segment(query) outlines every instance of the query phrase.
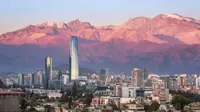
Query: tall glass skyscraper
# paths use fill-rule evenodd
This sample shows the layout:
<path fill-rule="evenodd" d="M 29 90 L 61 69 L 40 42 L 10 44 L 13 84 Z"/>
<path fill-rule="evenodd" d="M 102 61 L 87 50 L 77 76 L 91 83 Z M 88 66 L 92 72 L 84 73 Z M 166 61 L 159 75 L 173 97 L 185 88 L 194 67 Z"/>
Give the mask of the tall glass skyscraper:
<path fill-rule="evenodd" d="M 78 40 L 77 36 L 73 36 L 71 37 L 70 48 L 69 63 L 69 70 L 70 76 L 69 74 L 70 78 L 69 76 L 70 81 L 73 80 L 77 80 L 78 78 L 79 73 L 78 58 Z"/>
<path fill-rule="evenodd" d="M 44 86 L 47 90 L 49 84 L 49 80 L 52 80 L 52 58 L 48 56 L 45 58 L 45 75 L 44 80 L 45 78 L 44 82 Z"/>
<path fill-rule="evenodd" d="M 18 83 L 20 86 L 24 86 L 24 74 L 19 73 L 18 76 Z"/>

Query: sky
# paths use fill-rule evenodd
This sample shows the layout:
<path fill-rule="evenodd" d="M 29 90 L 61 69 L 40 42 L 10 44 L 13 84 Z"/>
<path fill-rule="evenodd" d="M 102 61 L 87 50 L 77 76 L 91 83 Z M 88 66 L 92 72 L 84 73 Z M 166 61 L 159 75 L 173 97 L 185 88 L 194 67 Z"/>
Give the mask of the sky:
<path fill-rule="evenodd" d="M 176 13 L 181 15 L 195 18 L 200 20 L 200 0 L 0 0 L 0 34 L 13 31 L 22 28 L 31 24 L 40 24 L 43 22 L 47 21 L 68 22 L 75 19 L 80 19 L 81 21 L 85 21 L 89 22 L 93 25 L 97 26 L 108 25 L 110 24 L 115 25 L 121 24 L 128 20 L 128 19 L 133 18 L 139 16 L 153 17 L 159 14 L 169 14 Z"/>

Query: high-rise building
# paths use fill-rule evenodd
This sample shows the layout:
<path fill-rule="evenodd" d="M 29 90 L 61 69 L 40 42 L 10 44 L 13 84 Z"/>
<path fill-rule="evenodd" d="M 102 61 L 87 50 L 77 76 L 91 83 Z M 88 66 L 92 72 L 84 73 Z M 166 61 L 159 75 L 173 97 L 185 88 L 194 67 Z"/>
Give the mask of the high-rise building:
<path fill-rule="evenodd" d="M 48 87 L 49 80 L 52 80 L 52 58 L 48 56 L 45 58 L 45 77 L 44 84 L 45 82 L 44 86 L 45 88 L 49 88 Z"/>
<path fill-rule="evenodd" d="M 24 74 L 19 73 L 18 76 L 18 84 L 21 86 L 25 85 L 24 84 Z"/>
<path fill-rule="evenodd" d="M 132 86 L 137 87 L 145 86 L 144 85 L 144 76 L 143 72 L 139 69 L 138 68 L 134 68 L 134 70 L 132 72 Z"/>
<path fill-rule="evenodd" d="M 69 76 L 70 81 L 73 80 L 77 80 L 79 75 L 79 71 L 78 60 L 78 40 L 77 36 L 72 36 L 71 38 L 70 49 L 69 64 L 69 70 L 70 76 L 69 74 L 70 78 Z"/>
<path fill-rule="evenodd" d="M 200 76 L 196 78 L 196 89 L 200 89 Z"/>
<path fill-rule="evenodd" d="M 62 73 L 61 69 L 58 73 L 58 80 L 61 80 L 62 78 Z"/>
<path fill-rule="evenodd" d="M 106 69 L 101 69 L 100 72 L 100 79 L 101 81 L 105 81 L 106 77 Z"/>
<path fill-rule="evenodd" d="M 30 85 L 29 83 L 30 87 L 34 85 L 34 81 L 35 77 L 33 72 L 32 74 L 28 74 L 29 80 Z"/>
<path fill-rule="evenodd" d="M 121 97 L 122 97 L 122 85 L 116 84 L 114 87 L 114 96 Z"/>
<path fill-rule="evenodd" d="M 69 81 L 69 75 L 67 73 L 63 73 L 62 76 L 62 78 L 63 84 L 67 84 Z"/>
<path fill-rule="evenodd" d="M 143 72 L 144 76 L 144 80 L 147 80 L 148 76 L 148 70 L 146 69 L 145 68 Z"/>

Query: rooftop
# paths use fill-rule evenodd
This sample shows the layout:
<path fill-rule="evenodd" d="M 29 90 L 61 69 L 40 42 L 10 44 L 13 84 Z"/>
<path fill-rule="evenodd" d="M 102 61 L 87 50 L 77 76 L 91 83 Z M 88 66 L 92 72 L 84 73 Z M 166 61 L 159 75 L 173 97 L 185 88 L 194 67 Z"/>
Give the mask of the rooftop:
<path fill-rule="evenodd" d="M 26 94 L 24 92 L 12 91 L 0 91 L 0 95 L 7 94 L 11 94 L 9 95 L 14 94 Z"/>

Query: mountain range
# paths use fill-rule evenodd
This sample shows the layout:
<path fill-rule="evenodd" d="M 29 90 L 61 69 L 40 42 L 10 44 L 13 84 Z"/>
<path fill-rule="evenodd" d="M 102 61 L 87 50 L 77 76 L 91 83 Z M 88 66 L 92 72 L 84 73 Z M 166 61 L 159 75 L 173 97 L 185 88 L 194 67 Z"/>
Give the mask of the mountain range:
<path fill-rule="evenodd" d="M 77 19 L 67 23 L 61 22 L 49 22 L 49 21 L 36 25 L 30 25 L 24 28 L 11 32 L 0 35 L 0 71 L 14 71 L 16 72 L 25 71 L 29 72 L 40 68 L 44 68 L 44 59 L 47 55 L 52 57 L 54 66 L 68 63 L 69 47 L 70 37 L 74 35 L 78 36 L 79 44 L 79 58 L 80 66 L 84 68 L 90 68 L 96 71 L 100 70 L 102 68 L 109 68 L 110 71 L 131 73 L 131 71 L 134 67 L 143 68 L 147 68 L 149 72 L 160 73 L 200 73 L 200 20 L 175 14 L 161 14 L 152 18 L 144 17 L 140 17 L 132 18 L 122 24 L 118 25 L 96 26 L 92 25 L 88 22 L 83 22 Z"/>

